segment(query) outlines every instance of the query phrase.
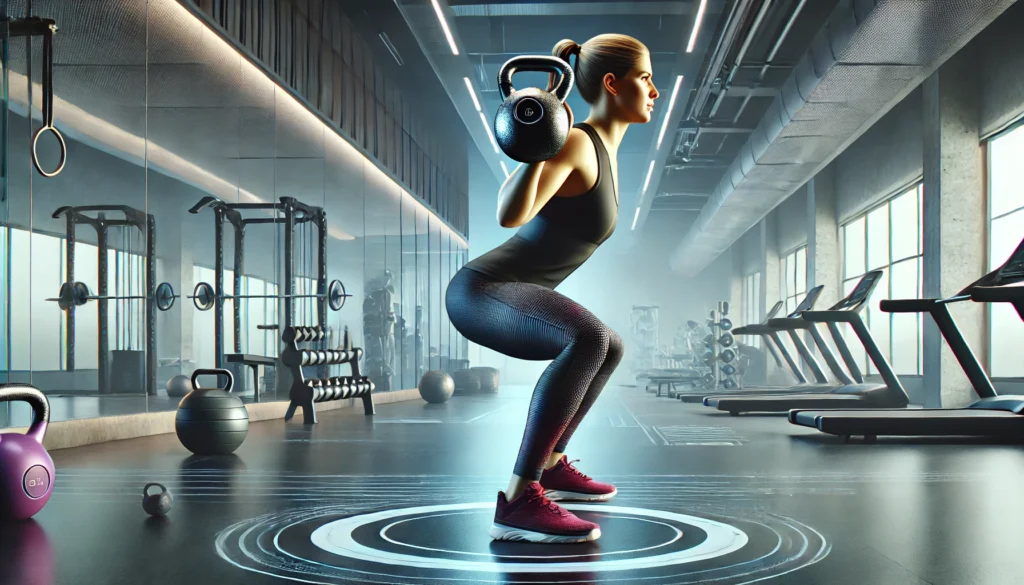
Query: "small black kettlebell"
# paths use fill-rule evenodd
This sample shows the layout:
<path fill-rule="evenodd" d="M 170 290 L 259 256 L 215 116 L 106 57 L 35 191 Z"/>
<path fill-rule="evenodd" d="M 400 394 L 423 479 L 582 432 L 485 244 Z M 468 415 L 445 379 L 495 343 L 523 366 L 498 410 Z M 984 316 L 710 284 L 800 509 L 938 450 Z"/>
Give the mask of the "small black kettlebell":
<path fill-rule="evenodd" d="M 504 101 L 498 109 L 494 124 L 494 134 L 499 147 L 512 159 L 524 163 L 534 163 L 551 159 L 561 150 L 569 134 L 569 119 L 564 103 L 574 84 L 573 70 L 564 60 L 553 56 L 519 56 L 508 60 L 501 68 L 498 75 L 498 86 Z M 517 90 L 512 87 L 512 76 L 518 71 L 553 71 L 561 75 L 552 92 L 534 87 Z"/>
<path fill-rule="evenodd" d="M 142 506 L 146 513 L 152 516 L 164 516 L 170 511 L 172 504 L 172 497 L 169 491 L 162 485 L 158 483 L 149 483 L 144 488 Z M 150 488 L 159 488 L 159 493 L 150 493 Z"/>

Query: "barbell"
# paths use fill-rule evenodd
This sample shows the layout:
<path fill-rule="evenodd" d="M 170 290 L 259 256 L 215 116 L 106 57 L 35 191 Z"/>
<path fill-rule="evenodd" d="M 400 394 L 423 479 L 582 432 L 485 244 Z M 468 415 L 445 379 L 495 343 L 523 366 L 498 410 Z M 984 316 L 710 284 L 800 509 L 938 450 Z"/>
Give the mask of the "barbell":
<path fill-rule="evenodd" d="M 58 297 L 45 299 L 49 301 L 55 301 L 62 310 L 67 310 L 74 306 L 82 306 L 91 300 L 150 300 L 149 296 L 130 295 L 126 296 L 104 295 L 93 295 L 86 284 L 80 281 L 74 283 L 64 282 L 60 287 Z M 159 310 L 166 311 L 173 307 L 175 298 L 179 295 L 174 294 L 173 288 L 168 282 L 162 282 L 155 290 L 154 299 Z"/>
<path fill-rule="evenodd" d="M 201 282 L 196 285 L 192 295 L 187 297 L 193 299 L 193 303 L 198 310 L 205 311 L 214 307 L 217 298 L 228 299 L 263 298 L 326 298 L 329 308 L 334 311 L 340 310 L 344 305 L 347 298 L 353 296 L 345 291 L 344 286 L 340 280 L 334 279 L 328 285 L 326 293 L 304 294 L 254 295 L 217 295 L 212 285 L 206 282 Z"/>
<path fill-rule="evenodd" d="M 82 306 L 91 300 L 151 300 L 149 296 L 139 295 L 120 296 L 106 295 L 93 295 L 85 283 L 77 281 L 73 283 L 66 282 L 61 285 L 58 297 L 46 299 L 48 301 L 56 301 L 62 310 L 67 310 L 73 306 Z M 337 311 L 344 306 L 346 298 L 353 296 L 347 293 L 341 281 L 336 279 L 330 282 L 325 294 L 259 295 L 218 295 L 223 299 L 260 298 L 319 298 L 326 297 L 330 310 Z M 218 297 L 212 285 L 201 281 L 195 288 L 192 295 L 187 296 L 198 310 L 205 311 L 213 308 Z M 174 306 L 176 298 L 180 297 L 168 282 L 163 282 L 156 287 L 153 300 L 159 310 L 166 311 Z"/>

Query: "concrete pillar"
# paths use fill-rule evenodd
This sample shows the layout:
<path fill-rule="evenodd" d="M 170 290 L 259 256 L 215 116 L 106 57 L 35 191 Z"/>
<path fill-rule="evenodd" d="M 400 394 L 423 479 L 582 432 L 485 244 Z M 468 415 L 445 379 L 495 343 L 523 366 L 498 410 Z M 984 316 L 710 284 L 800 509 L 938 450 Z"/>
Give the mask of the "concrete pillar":
<path fill-rule="evenodd" d="M 818 285 L 825 285 L 816 304 L 817 309 L 822 310 L 835 304 L 842 296 L 842 257 L 839 249 L 838 226 L 836 208 L 836 194 L 834 170 L 830 164 L 806 184 L 807 222 L 807 291 Z M 831 335 L 824 325 L 820 325 L 819 330 L 826 343 L 831 347 L 835 356 L 839 355 Z M 810 335 L 805 333 L 804 339 L 814 355 L 820 358 L 821 354 Z"/>
<path fill-rule="evenodd" d="M 836 194 L 833 167 L 828 166 L 808 182 L 806 195 L 808 227 L 807 260 L 807 285 L 808 289 L 818 285 L 825 285 L 816 306 L 822 308 L 828 307 L 836 303 L 842 296 L 842 256 L 839 248 L 838 227 L 836 208 Z"/>
<path fill-rule="evenodd" d="M 760 276 L 760 302 L 759 319 L 763 319 L 769 309 L 781 299 L 780 286 L 781 282 L 780 271 L 780 255 L 778 250 L 776 213 L 772 212 L 760 221 L 759 225 L 760 237 L 760 253 L 761 263 L 759 268 Z M 769 384 L 783 384 L 792 379 L 784 370 L 780 370 L 774 360 L 768 358 L 766 376 Z"/>
<path fill-rule="evenodd" d="M 948 61 L 923 83 L 923 167 L 924 171 L 923 204 L 923 291 L 925 297 L 949 297 L 984 273 L 986 264 L 986 246 L 987 222 L 983 150 L 979 142 L 979 115 L 977 65 L 970 45 Z M 960 407 L 976 399 L 973 390 L 932 320 L 925 317 L 923 348 L 923 382 L 929 405 L 937 402 L 943 407 Z M 966 339 L 982 363 L 987 363 L 987 339 L 984 306 L 969 301 L 950 305 L 950 311 Z"/>

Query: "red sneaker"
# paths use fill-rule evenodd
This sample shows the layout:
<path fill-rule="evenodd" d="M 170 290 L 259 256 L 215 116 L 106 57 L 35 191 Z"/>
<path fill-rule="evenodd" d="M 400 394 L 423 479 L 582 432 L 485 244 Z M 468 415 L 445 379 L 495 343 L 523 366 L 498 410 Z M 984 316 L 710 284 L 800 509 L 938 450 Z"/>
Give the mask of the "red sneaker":
<path fill-rule="evenodd" d="M 538 543 L 576 543 L 596 540 L 601 536 L 600 528 L 597 524 L 582 520 L 544 496 L 543 489 L 538 482 L 530 484 L 520 496 L 508 503 L 503 492 L 499 492 L 494 520 L 489 533 L 494 540 L 523 541 Z"/>
<path fill-rule="evenodd" d="M 564 454 L 557 464 L 550 469 L 544 471 L 540 480 L 540 484 L 545 490 L 545 496 L 554 501 L 606 501 L 617 495 L 617 490 L 613 485 L 595 481 L 582 473 L 572 465 L 576 460 L 569 462 Z"/>

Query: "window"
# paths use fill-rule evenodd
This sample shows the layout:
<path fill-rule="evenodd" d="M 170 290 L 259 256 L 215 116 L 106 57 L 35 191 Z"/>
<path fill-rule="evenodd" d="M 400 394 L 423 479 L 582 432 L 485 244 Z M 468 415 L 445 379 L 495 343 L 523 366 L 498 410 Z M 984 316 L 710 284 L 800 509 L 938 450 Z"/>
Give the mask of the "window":
<path fill-rule="evenodd" d="M 735 325 L 746 325 L 760 322 L 760 272 L 755 272 L 745 277 L 743 284 L 743 322 Z M 760 347 L 761 340 L 760 336 L 751 336 L 744 341 L 755 347 Z"/>
<path fill-rule="evenodd" d="M 867 271 L 882 269 L 883 274 L 863 314 L 867 324 L 881 351 L 890 361 L 896 374 L 919 375 L 922 369 L 921 335 L 922 325 L 921 315 L 916 313 L 889 314 L 881 311 L 878 304 L 881 299 L 909 299 L 920 298 L 922 293 L 921 259 L 922 253 L 922 189 L 920 184 L 901 193 L 844 225 L 842 229 L 844 252 L 844 295 L 849 293 Z M 863 346 L 848 325 L 844 325 L 844 336 L 863 372 L 873 374 L 877 373 L 869 362 Z"/>
<path fill-rule="evenodd" d="M 794 311 L 807 292 L 807 273 L 806 246 L 802 246 L 786 255 L 782 261 L 782 278 L 781 289 L 782 297 L 785 301 L 785 313 L 788 314 Z"/>
<path fill-rule="evenodd" d="M 1018 126 L 995 137 L 988 142 L 989 154 L 989 270 L 993 270 L 1005 261 L 1019 243 L 1024 232 L 1024 169 L 1020 162 L 1024 153 L 1024 126 Z M 990 375 L 994 377 L 1024 377 L 1024 363 L 1020 360 L 1018 349 L 1024 342 L 1024 324 L 1009 303 L 995 303 L 989 305 L 990 327 Z"/>

